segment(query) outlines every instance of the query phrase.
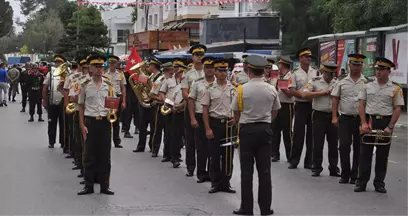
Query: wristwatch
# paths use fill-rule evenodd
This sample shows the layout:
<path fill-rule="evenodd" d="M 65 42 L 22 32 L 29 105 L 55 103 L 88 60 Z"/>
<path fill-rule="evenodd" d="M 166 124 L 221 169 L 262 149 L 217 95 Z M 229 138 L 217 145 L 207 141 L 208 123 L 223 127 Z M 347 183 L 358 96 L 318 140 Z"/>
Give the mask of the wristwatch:
<path fill-rule="evenodd" d="M 389 129 L 393 129 L 394 127 L 394 125 L 389 125 L 387 126 Z"/>

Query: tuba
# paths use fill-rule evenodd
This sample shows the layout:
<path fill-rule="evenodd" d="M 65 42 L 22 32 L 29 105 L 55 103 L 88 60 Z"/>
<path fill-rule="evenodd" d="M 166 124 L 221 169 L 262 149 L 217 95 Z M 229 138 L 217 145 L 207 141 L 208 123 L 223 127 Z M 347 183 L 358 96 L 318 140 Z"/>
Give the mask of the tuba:
<path fill-rule="evenodd" d="M 53 76 L 60 76 L 60 78 L 57 89 L 58 91 L 62 91 L 63 90 L 63 86 L 67 76 L 69 75 L 69 71 L 68 68 L 67 63 L 64 63 L 55 69 Z"/>
<path fill-rule="evenodd" d="M 152 101 L 149 96 L 149 94 L 152 88 L 152 82 L 150 79 L 149 74 L 144 68 L 147 62 L 143 61 L 136 65 L 131 68 L 130 70 L 135 72 L 129 77 L 128 81 L 137 98 L 142 107 L 148 108 L 152 107 Z"/>
<path fill-rule="evenodd" d="M 65 111 L 67 114 L 71 114 L 75 112 L 76 110 L 76 103 L 69 103 L 66 107 Z"/>

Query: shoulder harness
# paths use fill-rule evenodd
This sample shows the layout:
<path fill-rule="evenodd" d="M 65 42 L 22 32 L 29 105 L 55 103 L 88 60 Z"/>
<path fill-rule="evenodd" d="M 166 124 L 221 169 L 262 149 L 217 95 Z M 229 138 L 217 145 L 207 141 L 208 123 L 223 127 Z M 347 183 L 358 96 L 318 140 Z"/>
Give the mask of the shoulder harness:
<path fill-rule="evenodd" d="M 81 86 L 85 87 L 85 86 L 92 80 L 89 79 L 85 80 L 85 81 L 81 83 Z"/>

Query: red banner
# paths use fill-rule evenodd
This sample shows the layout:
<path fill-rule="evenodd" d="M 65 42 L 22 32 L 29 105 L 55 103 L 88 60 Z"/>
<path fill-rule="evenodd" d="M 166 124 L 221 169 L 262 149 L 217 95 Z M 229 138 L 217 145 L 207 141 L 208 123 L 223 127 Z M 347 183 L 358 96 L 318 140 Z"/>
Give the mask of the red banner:
<path fill-rule="evenodd" d="M 334 41 L 328 41 L 330 42 L 321 43 L 320 46 L 320 63 L 323 62 L 330 62 L 335 63 L 336 59 L 336 52 L 335 54 L 336 42 Z"/>

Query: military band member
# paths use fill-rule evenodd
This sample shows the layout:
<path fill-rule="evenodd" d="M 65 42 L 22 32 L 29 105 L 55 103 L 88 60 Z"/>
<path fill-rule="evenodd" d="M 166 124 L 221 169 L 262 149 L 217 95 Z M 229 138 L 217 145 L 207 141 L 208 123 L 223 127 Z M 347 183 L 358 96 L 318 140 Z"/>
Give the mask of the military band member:
<path fill-rule="evenodd" d="M 64 114 L 65 112 L 63 104 L 63 95 L 59 85 L 60 81 L 60 76 L 54 76 L 55 69 L 52 69 L 47 75 L 43 83 L 42 95 L 43 101 L 43 106 L 47 109 L 48 115 L 48 130 L 49 144 L 49 148 L 53 148 L 56 141 L 56 137 L 57 123 L 59 124 L 59 140 L 61 145 L 64 149 L 64 153 L 68 153 L 68 137 L 65 132 L 66 128 Z M 54 59 L 56 68 L 66 62 L 65 58 L 57 54 Z"/>
<path fill-rule="evenodd" d="M 234 214 L 241 215 L 253 215 L 253 191 L 252 183 L 254 164 L 255 159 L 259 180 L 258 201 L 261 212 L 261 215 L 271 215 L 275 212 L 271 209 L 272 193 L 270 151 L 271 145 L 272 131 L 270 127 L 271 122 L 277 115 L 280 105 L 278 94 L 274 87 L 264 82 L 264 69 L 268 62 L 263 58 L 259 56 L 247 56 L 248 68 L 248 74 L 250 78 L 249 82 L 238 88 L 238 93 L 234 98 L 231 105 L 234 115 L 235 121 L 239 121 L 240 125 L 240 150 L 241 172 L 241 207 L 237 210 L 233 211 Z"/>
<path fill-rule="evenodd" d="M 102 77 L 103 71 L 103 65 L 106 60 L 104 56 L 91 56 L 88 60 L 92 74 L 92 79 L 88 79 L 82 83 L 78 101 L 80 112 L 80 124 L 83 137 L 85 141 L 85 153 L 84 157 L 85 173 L 85 188 L 78 193 L 78 195 L 90 194 L 94 192 L 94 181 L 95 175 L 97 176 L 101 186 L 100 192 L 105 194 L 112 195 L 115 193 L 109 189 L 109 184 L 111 165 L 111 124 L 107 118 L 110 109 L 105 108 L 105 101 L 107 97 L 114 97 L 114 85 Z"/>
<path fill-rule="evenodd" d="M 386 135 L 392 135 L 394 127 L 397 122 L 400 115 L 402 106 L 404 106 L 404 98 L 401 86 L 396 83 L 392 82 L 389 78 L 391 72 L 391 68 L 395 67 L 393 62 L 383 57 L 379 57 L 375 59 L 376 80 L 366 84 L 358 95 L 359 101 L 359 113 L 362 125 L 361 126 L 362 133 L 368 133 L 372 130 L 383 130 Z M 357 181 L 356 183 L 355 192 L 362 192 L 366 190 L 366 185 L 370 179 L 373 151 L 374 145 L 362 143 L 360 147 L 360 158 Z M 376 153 L 374 186 L 376 192 L 382 193 L 386 193 L 384 180 L 386 176 L 388 159 L 391 144 L 386 145 L 376 145 Z M 383 138 L 383 140 L 379 140 L 379 142 L 388 142 L 390 138 Z M 379 138 L 372 138 L 371 142 L 376 142 Z"/>
<path fill-rule="evenodd" d="M 191 47 L 189 51 L 192 55 L 193 65 L 185 74 L 182 79 L 181 83 L 181 87 L 183 92 L 183 97 L 185 101 L 188 101 L 188 97 L 192 87 L 192 83 L 198 79 L 204 77 L 203 66 L 201 61 L 207 49 L 204 45 L 199 44 Z M 194 137 L 194 131 L 192 125 L 191 127 L 191 122 L 189 108 L 190 107 L 186 106 L 185 115 L 185 131 L 186 153 L 186 159 L 187 171 L 186 176 L 191 177 L 194 175 L 194 171 L 196 167 L 196 159 L 195 150 L 196 152 Z"/>
<path fill-rule="evenodd" d="M 28 91 L 28 96 L 30 97 L 29 104 L 29 111 L 30 117 L 29 122 L 34 122 L 35 107 L 37 107 L 38 121 L 43 122 L 42 115 L 41 99 L 42 99 L 41 93 L 41 89 L 44 78 L 41 72 L 39 71 L 38 66 L 39 65 L 33 64 L 33 66 L 28 73 L 26 83 Z"/>
<path fill-rule="evenodd" d="M 213 63 L 215 70 L 216 81 L 205 91 L 200 103 L 203 105 L 203 120 L 207 138 L 210 149 L 210 168 L 211 184 L 212 186 L 209 193 L 214 193 L 222 191 L 229 193 L 235 193 L 230 184 L 230 180 L 232 176 L 233 168 L 233 163 L 234 147 L 231 145 L 225 146 L 221 146 L 221 144 L 225 144 L 228 138 L 232 136 L 227 129 L 228 126 L 233 126 L 235 122 L 232 115 L 231 104 L 234 88 L 234 86 L 226 79 L 227 75 L 228 61 L 221 59 L 213 61 Z"/>
<path fill-rule="evenodd" d="M 172 98 L 175 93 L 178 82 L 175 77 L 174 72 L 174 67 L 172 62 L 168 62 L 164 64 L 163 63 L 162 68 L 165 78 L 163 81 L 159 91 L 161 99 L 162 99 L 165 103 L 166 99 L 171 101 L 174 102 Z M 172 128 L 173 117 L 171 114 L 167 114 L 169 115 L 164 116 L 165 130 L 165 136 L 163 152 L 163 158 L 162 162 L 170 162 L 171 160 L 171 143 L 173 139 L 172 137 L 174 128 Z M 173 105 L 168 105 L 169 109 Z"/>
<path fill-rule="evenodd" d="M 133 152 L 144 152 L 146 144 L 147 130 L 148 125 L 150 125 L 150 129 L 151 128 L 149 132 L 150 138 L 149 142 L 150 152 L 153 152 L 153 147 L 152 145 L 154 137 L 155 115 L 155 111 L 158 111 L 153 107 L 147 108 L 140 105 L 139 107 L 140 115 L 140 128 L 139 141 L 137 147 Z M 151 58 L 148 65 L 146 69 L 151 73 L 150 78 L 150 80 L 153 84 L 159 78 L 163 77 L 160 72 L 160 66 L 162 63 L 156 58 Z M 156 86 L 156 90 L 160 86 Z"/>
<path fill-rule="evenodd" d="M 294 70 L 289 80 L 289 84 L 290 96 L 294 96 L 296 102 L 295 107 L 294 134 L 293 145 L 291 151 L 291 161 L 288 169 L 296 169 L 300 161 L 301 156 L 303 149 L 305 137 L 305 126 L 307 126 L 306 139 L 306 153 L 304 161 L 304 169 L 312 169 L 312 151 L 313 147 L 311 114 L 312 112 L 312 104 L 310 100 L 302 98 L 302 94 L 303 90 L 306 85 L 310 80 L 318 75 L 316 70 L 310 66 L 312 57 L 312 53 L 310 49 L 304 48 L 297 55 L 300 61 L 300 67 Z"/>
<path fill-rule="evenodd" d="M 197 154 L 197 182 L 202 183 L 211 180 L 209 174 L 210 162 L 208 140 L 207 142 L 205 131 L 202 114 L 203 110 L 201 103 L 204 94 L 207 89 L 212 86 L 215 80 L 214 73 L 215 73 L 213 65 L 214 58 L 210 57 L 204 57 L 202 60 L 205 76 L 196 80 L 192 85 L 188 103 L 191 121 L 191 125 L 194 129 L 194 137 L 196 146 Z"/>
<path fill-rule="evenodd" d="M 117 117 L 118 119 L 122 118 L 120 116 L 122 112 L 123 111 L 121 110 L 126 108 L 126 90 L 125 88 L 126 82 L 124 74 L 119 71 L 116 69 L 117 65 L 118 60 L 119 62 L 119 57 L 110 54 L 109 59 L 109 68 L 108 72 L 104 74 L 104 77 L 107 77 L 112 84 L 114 85 L 115 89 L 116 96 L 120 98 L 120 103 L 121 105 L 117 111 L 116 110 Z M 113 124 L 113 141 L 116 148 L 124 148 L 121 144 L 119 120 Z"/>
<path fill-rule="evenodd" d="M 19 78 L 22 96 L 22 108 L 20 112 L 25 112 L 26 104 L 27 106 L 27 102 L 28 90 L 29 92 L 27 85 L 28 74 L 31 69 L 31 65 L 30 63 L 26 63 L 25 67 L 20 76 L 20 80 Z"/>
<path fill-rule="evenodd" d="M 265 65 L 264 72 L 264 76 L 265 80 L 267 83 L 271 83 L 273 78 L 272 76 L 271 78 L 271 74 L 272 70 L 277 73 L 278 73 L 278 69 L 277 66 L 273 65 L 275 64 L 275 60 L 273 58 L 269 57 L 266 59 L 268 63 L 266 67 Z"/>
<path fill-rule="evenodd" d="M 246 57 L 249 55 L 244 55 L 242 56 L 243 60 L 243 68 L 244 70 L 234 74 L 231 79 L 231 83 L 235 86 L 241 85 L 247 82 L 248 82 L 249 78 L 247 72 L 248 74 L 248 65 L 246 61 Z"/>
<path fill-rule="evenodd" d="M 308 99 L 313 99 L 312 107 L 313 109 L 312 115 L 313 137 L 313 159 L 312 176 L 318 177 L 323 170 L 322 164 L 323 160 L 323 150 L 326 136 L 328 144 L 328 155 L 330 176 L 340 176 L 337 165 L 338 163 L 338 132 L 336 127 L 331 123 L 332 117 L 331 92 L 337 82 L 335 77 L 338 65 L 327 62 L 322 62 L 322 76 L 313 78 L 305 87 L 303 91 L 303 98 Z"/>
<path fill-rule="evenodd" d="M 290 79 L 291 75 L 291 66 L 293 62 L 289 57 L 283 56 L 279 59 L 279 76 L 272 80 L 272 85 L 276 87 L 281 107 L 276 117 L 272 122 L 272 129 L 273 133 L 272 138 L 272 146 L 271 150 L 272 162 L 276 162 L 280 160 L 280 154 L 281 132 L 283 136 L 283 141 L 285 149 L 285 155 L 288 162 L 290 162 L 290 157 L 291 149 L 293 142 L 293 136 L 292 125 L 294 109 L 294 98 L 290 94 L 288 89 L 284 87 L 279 88 L 279 82 L 286 82 Z"/>
<path fill-rule="evenodd" d="M 360 120 L 358 114 L 358 95 L 367 80 L 365 78 L 362 74 L 365 56 L 361 54 L 348 54 L 350 71 L 349 75 L 339 81 L 335 88 L 333 89 L 331 94 L 332 98 L 332 123 L 338 127 L 339 139 L 339 147 L 341 170 L 341 177 L 338 183 L 348 183 L 355 184 L 357 177 L 357 172 L 359 164 L 360 144 L 360 130 L 359 132 Z M 350 166 L 350 149 L 351 144 L 353 148 L 352 166 Z M 340 116 L 336 115 L 339 111 Z"/>
<path fill-rule="evenodd" d="M 130 133 L 130 129 L 132 120 L 133 118 L 133 123 L 135 127 L 135 134 L 139 133 L 140 118 L 139 103 L 136 96 L 133 91 L 132 87 L 129 82 L 127 82 L 126 86 L 126 109 L 124 110 L 123 117 L 122 130 L 124 133 L 124 138 L 133 138 L 133 137 Z M 124 73 L 126 81 L 130 80 L 129 79 L 130 75 L 129 71 L 125 71 Z"/>

